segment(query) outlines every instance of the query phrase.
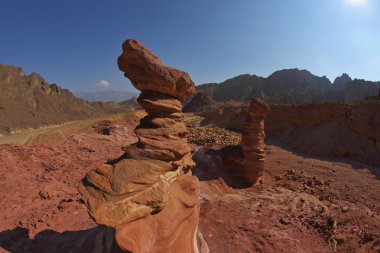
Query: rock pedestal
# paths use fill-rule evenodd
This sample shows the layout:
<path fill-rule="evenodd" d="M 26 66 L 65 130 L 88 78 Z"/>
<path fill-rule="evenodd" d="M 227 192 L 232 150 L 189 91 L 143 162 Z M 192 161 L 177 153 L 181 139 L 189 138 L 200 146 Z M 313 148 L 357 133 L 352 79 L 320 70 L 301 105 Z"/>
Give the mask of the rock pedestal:
<path fill-rule="evenodd" d="M 264 140 L 265 136 L 264 127 L 264 120 L 268 114 L 270 110 L 269 106 L 264 103 L 264 102 L 257 98 L 253 98 L 251 101 L 248 112 L 245 122 L 245 127 L 242 134 L 241 146 L 243 158 L 242 169 L 242 175 L 247 182 L 253 185 L 263 173 L 264 169 L 265 155 L 264 147 L 265 148 Z"/>
<path fill-rule="evenodd" d="M 189 253 L 198 252 L 196 241 L 199 207 L 198 203 L 199 185 L 197 178 L 191 175 L 191 169 L 194 165 L 186 138 L 188 131 L 183 121 L 182 108 L 182 102 L 195 91 L 195 86 L 188 74 L 182 71 L 165 66 L 160 60 L 136 40 L 127 40 L 123 45 L 123 52 L 118 61 L 119 68 L 132 83 L 141 93 L 137 101 L 148 113 L 140 122 L 135 131 L 139 142 L 125 148 L 125 154 L 115 161 L 104 165 L 88 173 L 79 188 L 92 218 L 99 224 L 103 224 L 116 230 L 116 241 L 123 250 L 130 252 L 180 252 Z"/>

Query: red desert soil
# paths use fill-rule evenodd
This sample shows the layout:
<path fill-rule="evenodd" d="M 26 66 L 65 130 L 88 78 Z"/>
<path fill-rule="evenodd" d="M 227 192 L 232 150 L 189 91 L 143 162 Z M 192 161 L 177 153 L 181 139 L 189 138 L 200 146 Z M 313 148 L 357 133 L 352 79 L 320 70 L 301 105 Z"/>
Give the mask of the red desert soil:
<path fill-rule="evenodd" d="M 194 172 L 201 181 L 201 206 L 200 229 L 212 252 L 333 252 L 333 244 L 337 242 L 337 252 L 380 252 L 380 180 L 374 175 L 379 175 L 380 168 L 342 160 L 327 160 L 295 153 L 281 146 L 273 140 L 268 140 L 266 147 L 266 173 L 258 184 L 250 188 L 242 188 L 223 165 L 219 156 L 222 146 L 213 146 L 206 149 L 193 143 L 194 158 L 198 165 Z M 99 229 L 90 218 L 76 188 L 80 180 L 93 168 L 119 156 L 124 152 L 120 148 L 136 141 L 133 130 L 137 122 L 136 117 L 130 114 L 126 117 L 116 117 L 92 123 L 94 127 L 90 127 L 77 132 L 73 129 L 70 133 L 48 141 L 32 143 L 27 145 L 0 145 L 0 252 L 77 252 L 69 246 L 80 243 L 83 234 L 94 233 Z M 222 144 L 231 139 L 236 144 L 237 137 L 235 133 L 230 139 L 225 137 L 230 132 L 218 130 L 210 134 L 221 133 Z M 192 137 L 202 132 L 206 139 L 208 134 L 194 123 L 190 129 Z"/>

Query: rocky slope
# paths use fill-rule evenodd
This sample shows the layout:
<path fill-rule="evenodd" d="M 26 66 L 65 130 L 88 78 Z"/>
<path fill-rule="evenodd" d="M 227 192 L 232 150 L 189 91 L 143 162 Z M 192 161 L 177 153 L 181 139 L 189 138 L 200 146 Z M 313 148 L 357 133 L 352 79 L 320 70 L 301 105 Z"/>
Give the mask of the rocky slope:
<path fill-rule="evenodd" d="M 76 98 L 67 90 L 61 88 L 55 84 L 48 84 L 43 77 L 36 73 L 32 73 L 30 76 L 25 75 L 22 69 L 17 67 L 6 65 L 0 65 L 0 134 L 4 135 L 16 132 L 20 130 L 69 121 L 86 118 L 105 113 L 119 111 L 123 109 L 116 103 L 90 103 Z"/>
<path fill-rule="evenodd" d="M 261 77 L 254 75 L 241 75 L 227 80 L 219 84 L 214 83 L 197 86 L 197 93 L 207 93 L 211 100 L 208 98 L 202 106 L 204 107 L 216 102 L 237 101 L 248 101 L 253 97 L 259 97 L 268 103 L 287 104 L 297 104 L 317 102 L 349 102 L 363 100 L 368 97 L 376 95 L 380 86 L 378 82 L 371 82 L 357 79 L 353 80 L 346 74 L 339 77 L 332 83 L 325 77 L 318 77 L 306 70 L 290 69 L 275 72 L 266 78 Z M 203 109 L 198 106 L 200 97 L 195 95 L 192 100 L 187 103 L 184 111 L 195 112 L 193 108 L 197 107 L 197 111 Z M 197 102 L 197 106 L 192 104 Z"/>
<path fill-rule="evenodd" d="M 266 171 L 258 184 L 250 188 L 242 189 L 236 184 L 231 175 L 221 163 L 217 147 L 205 148 L 191 142 L 193 157 L 197 164 L 193 174 L 200 179 L 200 218 L 199 229 L 208 245 L 210 252 L 243 252 L 333 253 L 333 240 L 337 241 L 337 252 L 377 253 L 380 249 L 380 224 L 379 220 L 380 206 L 379 180 L 373 174 L 373 168 L 364 164 L 341 160 L 328 160 L 318 157 L 307 156 L 287 150 L 270 142 L 265 145 L 266 161 Z M 97 124 L 85 132 L 77 133 L 72 129 L 70 135 L 61 139 L 34 145 L 0 145 L 0 179 L 0 252 L 31 253 L 81 253 L 90 252 L 99 253 L 122 252 L 114 241 L 114 232 L 106 227 L 96 225 L 89 216 L 76 188 L 83 176 L 92 169 L 115 157 L 122 155 L 122 147 L 138 141 L 133 131 L 139 119 L 132 122 L 124 121 L 134 117 L 130 115 L 121 119 L 109 119 L 106 124 Z M 207 136 L 194 117 L 185 117 L 186 121 L 193 125 L 189 129 L 193 136 L 197 136 L 196 143 L 207 143 Z M 215 141 L 220 140 L 227 144 L 235 144 L 235 133 L 224 131 L 212 131 L 214 126 L 207 126 Z M 232 138 L 225 138 L 231 134 Z"/>
<path fill-rule="evenodd" d="M 380 100 L 369 100 L 361 102 L 349 104 L 335 104 L 331 103 L 319 104 L 291 105 L 271 105 L 271 110 L 265 123 L 266 129 L 266 134 L 279 140 L 296 150 L 315 155 L 330 157 L 336 157 L 347 158 L 379 166 L 380 164 Z M 240 131 L 243 129 L 245 116 L 247 113 L 247 106 L 236 104 L 222 107 L 217 110 L 203 113 L 201 114 L 206 117 L 203 124 L 214 124 L 220 127 Z"/>

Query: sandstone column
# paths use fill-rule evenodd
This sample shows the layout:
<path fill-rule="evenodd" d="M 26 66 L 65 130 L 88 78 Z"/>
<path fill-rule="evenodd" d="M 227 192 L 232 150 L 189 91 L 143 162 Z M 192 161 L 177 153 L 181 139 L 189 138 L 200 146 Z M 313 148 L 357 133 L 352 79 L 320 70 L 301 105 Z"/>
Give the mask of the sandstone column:
<path fill-rule="evenodd" d="M 165 66 L 158 57 L 154 55 L 140 43 L 135 40 L 127 40 L 123 45 L 123 51 L 118 60 L 119 68 L 124 74 L 141 93 L 137 101 L 149 114 L 141 120 L 135 131 L 138 138 L 138 142 L 125 148 L 126 153 L 115 162 L 103 165 L 87 174 L 79 188 L 91 215 L 98 224 L 103 224 L 116 230 L 116 241 L 123 250 L 130 252 L 176 252 L 193 253 L 198 252 L 196 241 L 196 235 L 199 216 L 198 198 L 199 194 L 199 183 L 196 177 L 191 175 L 191 169 L 194 165 L 186 138 L 188 131 L 183 121 L 182 104 L 185 99 L 195 91 L 195 86 L 188 74 L 182 71 Z"/>
<path fill-rule="evenodd" d="M 265 155 L 264 147 L 265 148 L 264 140 L 265 136 L 264 127 L 264 120 L 268 114 L 270 109 L 263 101 L 257 98 L 253 98 L 251 101 L 248 112 L 245 122 L 245 127 L 242 134 L 241 146 L 243 155 L 242 172 L 244 178 L 249 184 L 254 184 L 263 173 L 264 169 Z"/>

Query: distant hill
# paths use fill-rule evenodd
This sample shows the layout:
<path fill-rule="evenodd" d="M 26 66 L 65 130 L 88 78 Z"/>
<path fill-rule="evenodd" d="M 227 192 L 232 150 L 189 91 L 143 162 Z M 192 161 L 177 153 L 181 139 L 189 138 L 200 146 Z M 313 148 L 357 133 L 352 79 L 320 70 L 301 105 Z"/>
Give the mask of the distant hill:
<path fill-rule="evenodd" d="M 84 91 L 80 92 L 73 92 L 74 95 L 78 98 L 83 99 L 87 101 L 94 102 L 106 102 L 113 101 L 120 102 L 125 101 L 132 98 L 132 97 L 136 97 L 140 94 L 136 92 L 120 91 L 110 90 L 107 90 L 103 91 L 94 91 L 88 92 Z"/>
<path fill-rule="evenodd" d="M 60 88 L 57 84 L 48 84 L 43 77 L 36 73 L 29 75 L 25 75 L 22 68 L 8 65 L 0 65 L 0 135 L 10 134 L 23 129 L 34 128 L 45 125 L 54 124 L 91 117 L 110 112 L 117 112 L 125 109 L 117 103 L 91 103 L 74 97 L 72 93 L 65 89 Z"/>
<path fill-rule="evenodd" d="M 254 75 L 241 75 L 227 80 L 221 83 L 210 83 L 197 86 L 197 93 L 206 93 L 201 96 L 197 94 L 193 96 L 194 100 L 190 100 L 186 102 L 184 111 L 193 111 L 201 105 L 204 109 L 207 105 L 203 103 L 209 103 L 233 101 L 248 101 L 253 97 L 259 97 L 268 103 L 275 104 L 297 104 L 321 102 L 350 102 L 363 100 L 369 97 L 377 96 L 380 86 L 380 82 L 373 82 L 356 79 L 352 80 L 346 73 L 336 79 L 332 84 L 329 79 L 324 76 L 320 77 L 314 75 L 307 70 L 291 69 L 286 69 L 275 72 L 266 78 L 261 77 Z"/>

